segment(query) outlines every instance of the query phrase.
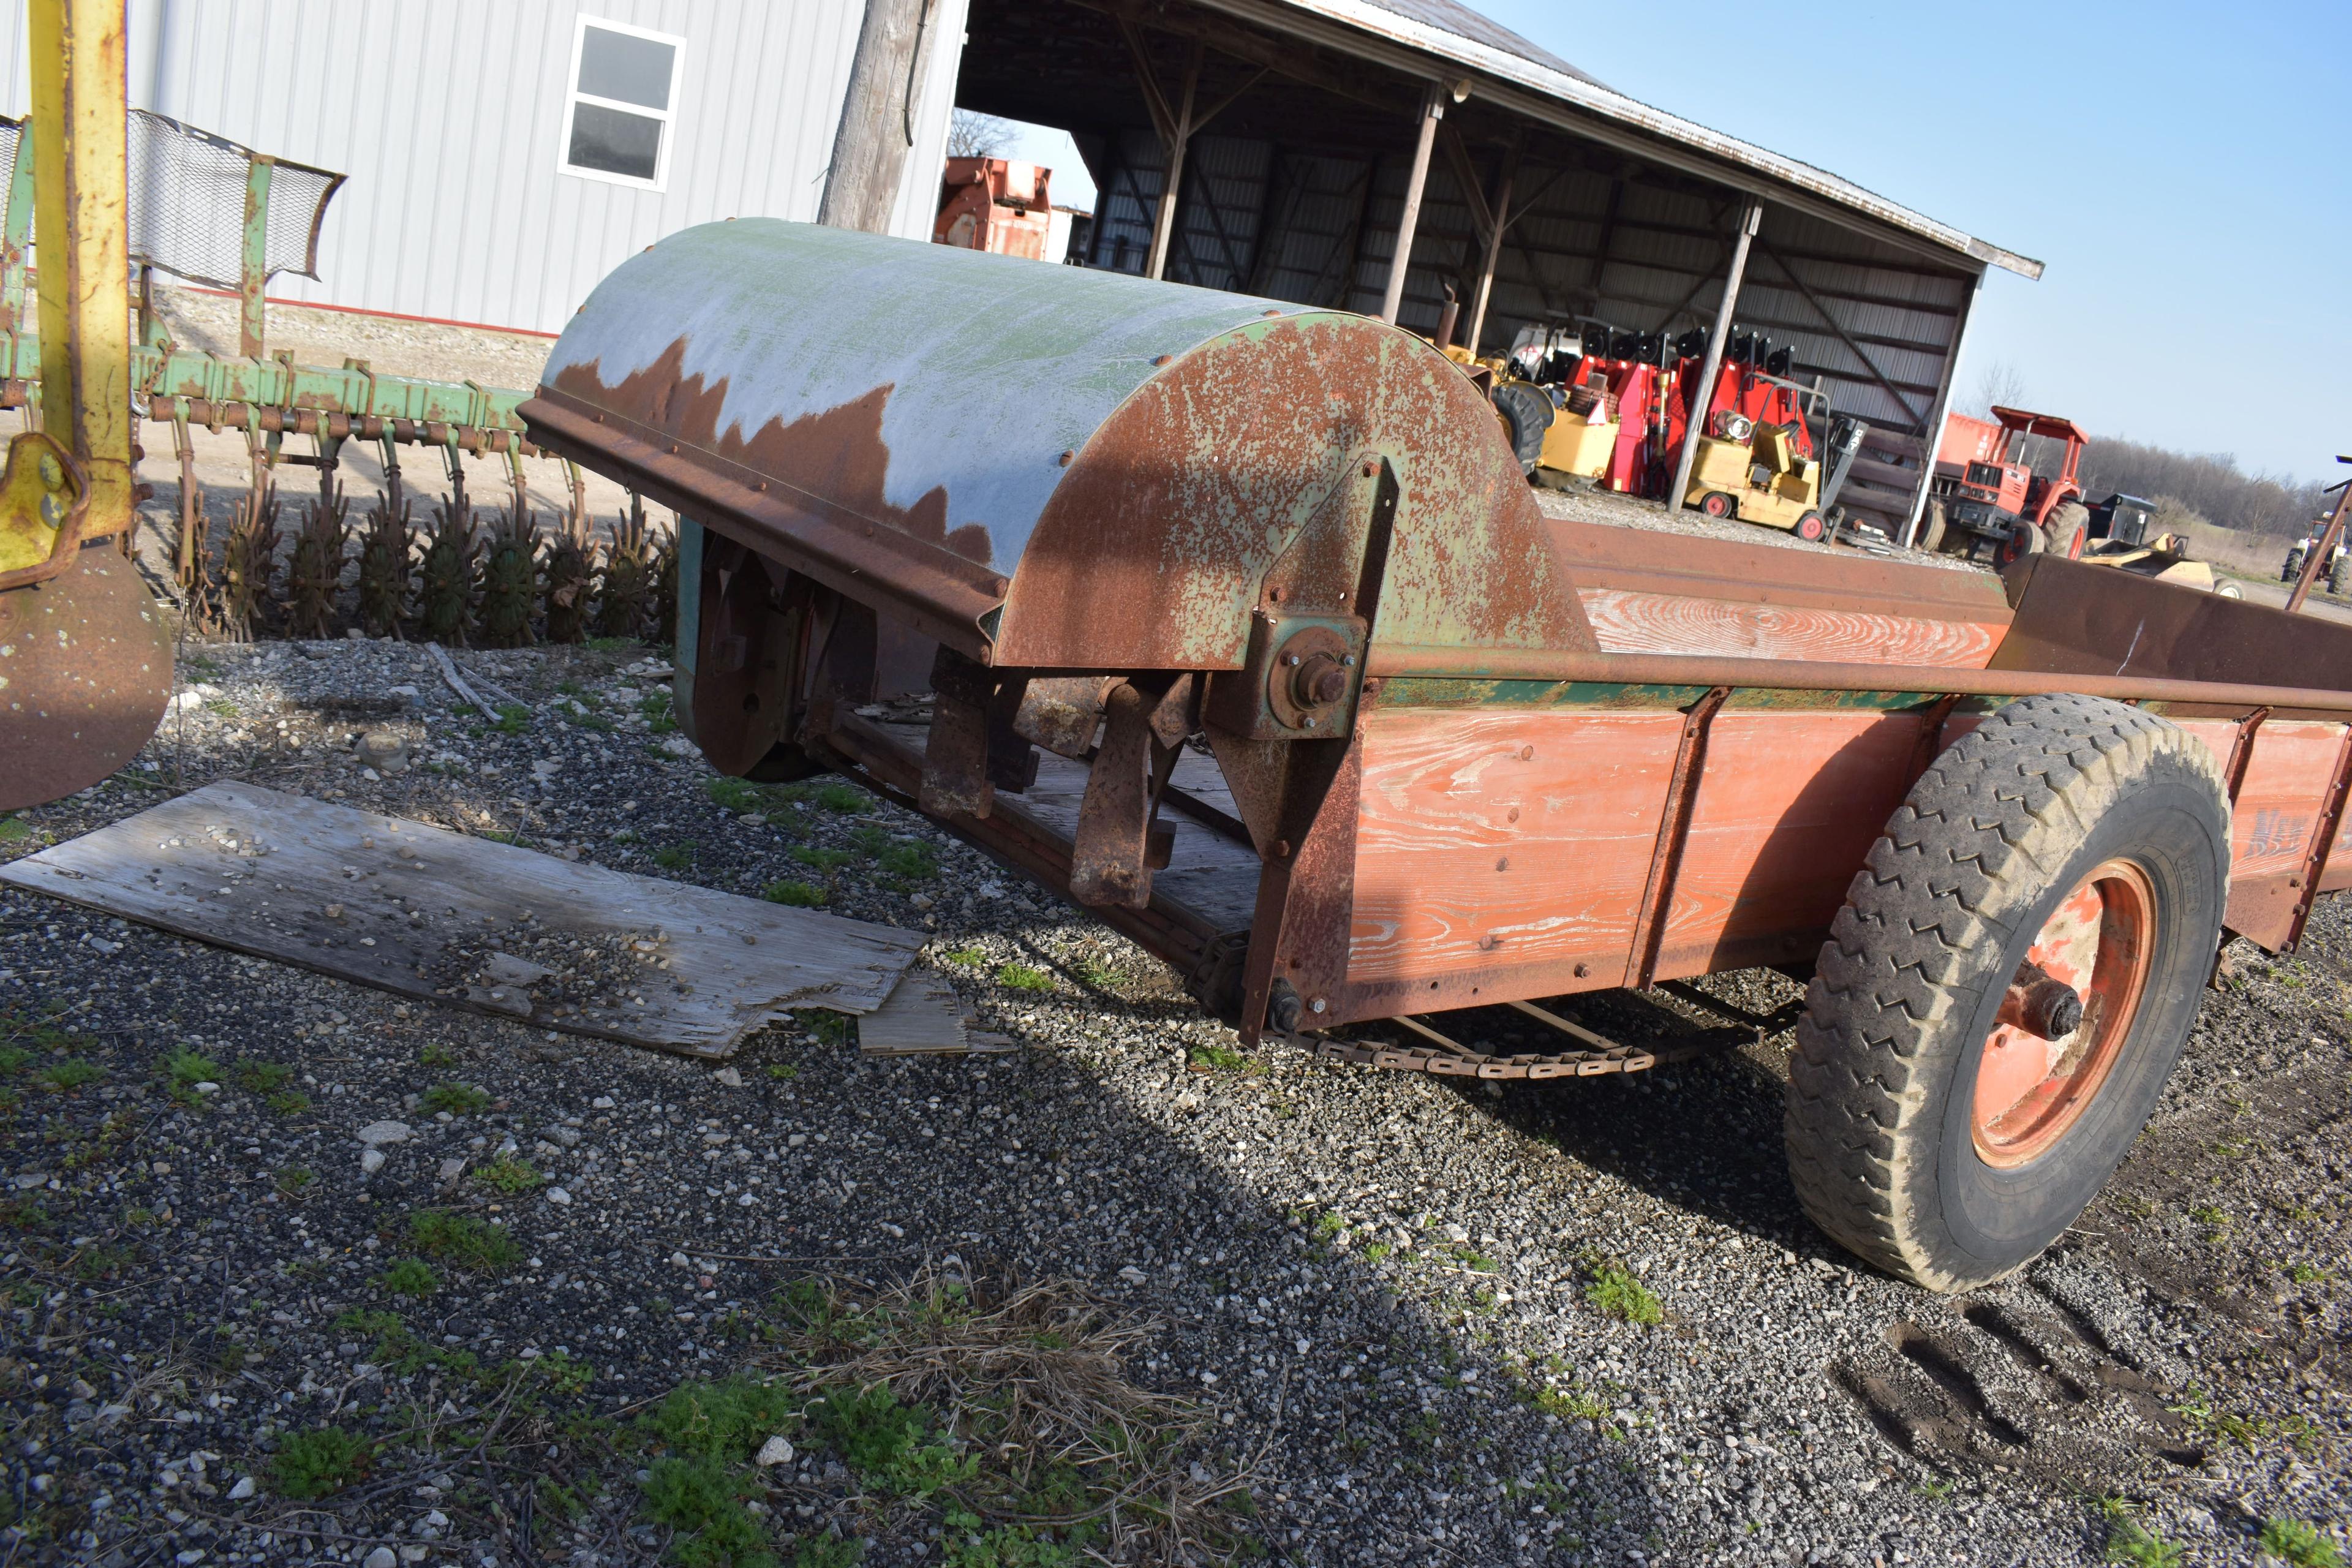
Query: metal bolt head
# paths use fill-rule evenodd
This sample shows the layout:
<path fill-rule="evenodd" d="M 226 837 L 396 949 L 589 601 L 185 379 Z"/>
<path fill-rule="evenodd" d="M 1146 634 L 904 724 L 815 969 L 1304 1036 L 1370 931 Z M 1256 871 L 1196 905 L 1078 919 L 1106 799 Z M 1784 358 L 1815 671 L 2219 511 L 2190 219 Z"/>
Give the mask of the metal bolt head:
<path fill-rule="evenodd" d="M 1303 719 L 1301 727 L 1311 730 L 1317 727 L 1317 721 L 1312 715 Z"/>
<path fill-rule="evenodd" d="M 1352 654 L 1346 654 L 1341 657 L 1340 662 L 1343 668 L 1353 668 L 1358 661 L 1356 656 Z"/>
<path fill-rule="evenodd" d="M 1312 999 L 1309 1005 L 1310 1010 L 1314 1013 L 1319 1015 L 1327 1011 L 1328 1005 L 1326 999 L 1319 997 Z"/>
<path fill-rule="evenodd" d="M 1301 657 L 1296 653 L 1288 653 L 1284 656 L 1284 663 L 1290 667 L 1297 667 L 1301 662 Z"/>

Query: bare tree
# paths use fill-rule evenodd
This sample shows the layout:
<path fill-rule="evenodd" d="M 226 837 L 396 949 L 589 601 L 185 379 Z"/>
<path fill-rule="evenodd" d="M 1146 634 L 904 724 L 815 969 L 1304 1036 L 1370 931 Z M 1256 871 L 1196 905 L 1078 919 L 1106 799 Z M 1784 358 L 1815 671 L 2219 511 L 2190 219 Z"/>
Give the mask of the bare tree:
<path fill-rule="evenodd" d="M 1000 156 L 1013 144 L 1019 132 L 1012 121 L 959 108 L 953 111 L 948 142 L 948 155 L 953 157 L 993 158 Z"/>
<path fill-rule="evenodd" d="M 2026 393 L 2023 374 L 2012 363 L 2003 359 L 1984 366 L 1977 377 L 1973 395 L 1962 410 L 1975 417 L 1989 418 L 1993 406 L 2022 407 Z"/>

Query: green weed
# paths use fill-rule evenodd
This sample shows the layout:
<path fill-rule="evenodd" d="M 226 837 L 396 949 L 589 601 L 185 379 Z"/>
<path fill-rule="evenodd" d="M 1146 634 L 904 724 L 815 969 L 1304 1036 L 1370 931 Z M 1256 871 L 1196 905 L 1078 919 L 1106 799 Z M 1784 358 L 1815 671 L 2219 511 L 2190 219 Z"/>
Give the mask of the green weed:
<path fill-rule="evenodd" d="M 1584 1289 L 1588 1302 L 1607 1316 L 1642 1326 L 1654 1326 L 1663 1321 L 1663 1309 L 1658 1300 L 1623 1264 L 1592 1259 L 1588 1262 L 1594 1274 Z"/>
<path fill-rule="evenodd" d="M 274 1113 L 283 1116 L 298 1115 L 310 1110 L 312 1103 L 308 1094 L 300 1090 L 289 1089 L 268 1095 L 265 1100 L 265 1106 Z"/>
<path fill-rule="evenodd" d="M 330 1426 L 283 1436 L 270 1463 L 276 1490 L 282 1496 L 301 1500 L 327 1497 L 364 1476 L 372 1467 L 373 1454 L 367 1440 L 337 1427 Z"/>
<path fill-rule="evenodd" d="M 1046 973 L 1030 965 L 1015 962 L 1001 965 L 994 974 L 998 984 L 1013 990 L 1033 993 L 1047 992 L 1052 988 L 1052 980 Z"/>
<path fill-rule="evenodd" d="M 665 869 L 683 870 L 692 866 L 696 858 L 698 847 L 695 841 L 688 840 L 674 845 L 666 846 L 655 851 L 652 858 L 656 865 Z"/>
<path fill-rule="evenodd" d="M 195 1105 L 203 1099 L 194 1087 L 200 1082 L 220 1082 L 224 1075 L 222 1063 L 190 1048 L 181 1047 L 169 1052 L 161 1061 L 160 1068 L 165 1079 L 167 1096 L 184 1105 Z"/>
<path fill-rule="evenodd" d="M 840 783 L 828 783 L 819 787 L 815 795 L 815 803 L 824 810 L 837 814 L 851 814 L 864 810 L 872 804 L 872 797 L 851 784 Z"/>
<path fill-rule="evenodd" d="M 2100 1505 L 2107 1521 L 2106 1558 L 2109 1563 L 2129 1564 L 2137 1568 L 2179 1568 L 2183 1557 L 2181 1549 L 2150 1531 L 2127 1502 L 2112 1497 Z"/>
<path fill-rule="evenodd" d="M 2266 1522 L 2257 1542 L 2262 1550 L 2296 1568 L 2342 1568 L 2342 1557 L 2334 1542 L 2309 1522 L 2273 1517 Z"/>
<path fill-rule="evenodd" d="M 105 1068 L 83 1058 L 68 1058 L 47 1066 L 37 1076 L 38 1080 L 50 1089 L 58 1092 L 69 1092 L 93 1083 L 105 1075 Z"/>
<path fill-rule="evenodd" d="M 849 1016 L 822 1009 L 805 1009 L 793 1012 L 793 1018 L 822 1045 L 836 1047 L 855 1043 L 855 1020 Z"/>
<path fill-rule="evenodd" d="M 425 1110 L 437 1114 L 446 1111 L 455 1115 L 478 1114 L 489 1109 L 494 1098 L 477 1086 L 453 1081 L 433 1085 L 420 1096 L 419 1104 Z"/>
<path fill-rule="evenodd" d="M 429 1068 L 442 1069 L 456 1066 L 458 1059 L 457 1052 L 447 1044 L 435 1043 L 423 1047 L 418 1053 L 419 1064 Z"/>
<path fill-rule="evenodd" d="M 761 897 L 768 901 L 796 908 L 819 908 L 828 900 L 825 891 L 807 882 L 795 879 L 782 879 L 769 883 L 761 891 Z"/>
<path fill-rule="evenodd" d="M 495 727 L 499 732 L 509 735 L 523 734 L 530 726 L 530 713 L 529 709 L 517 703 L 500 705 Z"/>
<path fill-rule="evenodd" d="M 0 844 L 14 843 L 32 837 L 32 829 L 22 818 L 11 816 L 0 818 Z"/>
<path fill-rule="evenodd" d="M 977 1472 L 977 1458 L 960 1455 L 945 1444 L 930 1440 L 931 1412 L 927 1405 L 902 1405 L 885 1384 L 863 1389 L 838 1391 L 810 1404 L 806 1415 L 813 1429 L 868 1484 L 896 1495 L 927 1498 L 947 1486 L 968 1480 Z"/>
<path fill-rule="evenodd" d="M 232 1070 L 233 1080 L 243 1089 L 266 1096 L 282 1089 L 293 1078 L 295 1069 L 285 1064 L 247 1058 L 236 1063 Z"/>
<path fill-rule="evenodd" d="M 406 1228 L 406 1240 L 416 1251 L 460 1268 L 494 1272 L 509 1270 L 520 1261 L 520 1250 L 504 1231 L 473 1216 L 434 1208 L 411 1212 Z"/>
<path fill-rule="evenodd" d="M 965 967 L 980 967 L 987 963 L 987 955 L 982 950 L 973 947 L 964 947 L 946 951 L 940 955 L 942 961 Z"/>
<path fill-rule="evenodd" d="M 877 864 L 885 872 L 910 881 L 929 880 L 937 876 L 939 866 L 935 851 L 928 843 L 914 839 L 903 839 L 887 845 L 874 855 Z"/>
<path fill-rule="evenodd" d="M 390 1294 L 422 1298 L 434 1294 L 439 1288 L 439 1280 L 430 1267 L 420 1258 L 406 1258 L 394 1260 L 376 1280 L 378 1287 Z"/>
<path fill-rule="evenodd" d="M 851 863 L 856 858 L 850 851 L 810 846 L 798 846 L 790 850 L 790 858 L 801 864 L 829 874 Z"/>
<path fill-rule="evenodd" d="M 293 1165 L 281 1168 L 274 1174 L 273 1183 L 279 1194 L 290 1197 L 298 1194 L 314 1183 L 316 1179 L 315 1173 L 306 1166 Z"/>
<path fill-rule="evenodd" d="M 1264 1072 L 1263 1065 L 1247 1054 L 1224 1047 L 1213 1044 L 1190 1047 L 1188 1051 L 1188 1065 L 1197 1071 L 1228 1071 L 1253 1074 Z"/>
<path fill-rule="evenodd" d="M 473 1171 L 473 1179 L 508 1194 L 517 1194 L 534 1189 L 546 1180 L 529 1162 L 509 1154 L 501 1154 Z"/>

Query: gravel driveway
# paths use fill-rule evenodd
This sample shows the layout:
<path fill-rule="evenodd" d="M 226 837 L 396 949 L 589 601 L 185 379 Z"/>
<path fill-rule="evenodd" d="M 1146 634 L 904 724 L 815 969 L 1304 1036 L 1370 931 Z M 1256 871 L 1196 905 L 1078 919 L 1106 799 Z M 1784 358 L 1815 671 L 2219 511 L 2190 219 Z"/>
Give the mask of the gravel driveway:
<path fill-rule="evenodd" d="M 499 726 L 459 711 L 420 650 L 359 641 L 188 648 L 185 695 L 140 763 L 84 795 L 0 823 L 0 857 L 24 853 L 226 775 L 737 892 L 781 889 L 911 930 L 1013 1055 L 867 1061 L 826 1014 L 764 1033 L 724 1069 L 421 1005 L 0 889 L 1 1404 L 7 1430 L 0 1563 L 756 1563 L 1049 1564 L 1111 1549 L 1036 1477 L 1125 1494 L 1133 1560 L 1315 1563 L 2061 1563 L 2253 1559 L 2260 1535 L 2315 1563 L 2341 1547 L 2352 1497 L 2345 1377 L 2352 926 L 2327 904 L 2295 960 L 2236 950 L 2162 1111 L 2111 1188 L 2054 1253 L 2018 1280 L 1959 1301 L 1931 1299 L 1860 1269 L 1808 1228 L 1789 1191 L 1778 1142 L 1785 1036 L 1644 1075 L 1496 1086 L 1327 1066 L 1283 1046 L 1244 1056 L 1152 959 L 918 819 L 838 786 L 755 790 L 717 780 L 671 730 L 652 651 L 633 647 L 461 656 L 536 710 Z M 1110 1457 L 1039 1461 L 1015 1439 L 1023 1379 L 983 1375 L 1011 1353 L 1054 1354 Z M 1692 1028 L 1693 1010 L 1657 993 L 1580 1001 L 1587 1025 L 1617 1033 Z M 891 1355 L 964 1369 L 918 1406 L 865 1400 L 863 1370 Z M 397 777 L 365 776 L 351 743 L 376 727 L 403 733 L 420 760 Z M 1798 994 L 1776 975 L 1709 982 L 1754 1008 Z M 1064 1326 L 1005 1330 L 982 1309 L 1008 1301 Z M 794 1390 L 789 1409 L 734 1374 L 755 1365 Z"/>

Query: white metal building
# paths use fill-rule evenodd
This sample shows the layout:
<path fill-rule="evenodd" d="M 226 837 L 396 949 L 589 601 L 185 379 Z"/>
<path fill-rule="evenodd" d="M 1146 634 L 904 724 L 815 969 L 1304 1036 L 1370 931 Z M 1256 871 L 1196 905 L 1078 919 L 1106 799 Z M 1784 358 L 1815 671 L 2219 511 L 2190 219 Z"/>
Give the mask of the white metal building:
<path fill-rule="evenodd" d="M 682 227 L 737 215 L 814 220 L 864 10 L 863 0 L 130 0 L 129 100 L 267 153 L 347 174 L 320 233 L 319 281 L 279 274 L 270 297 L 551 333 L 621 258 Z M 893 232 L 928 238 L 950 115 L 965 0 L 935 0 L 931 22 L 945 47 L 933 50 Z M 25 0 L 0 0 L 0 77 L 11 117 L 27 110 Z"/>

